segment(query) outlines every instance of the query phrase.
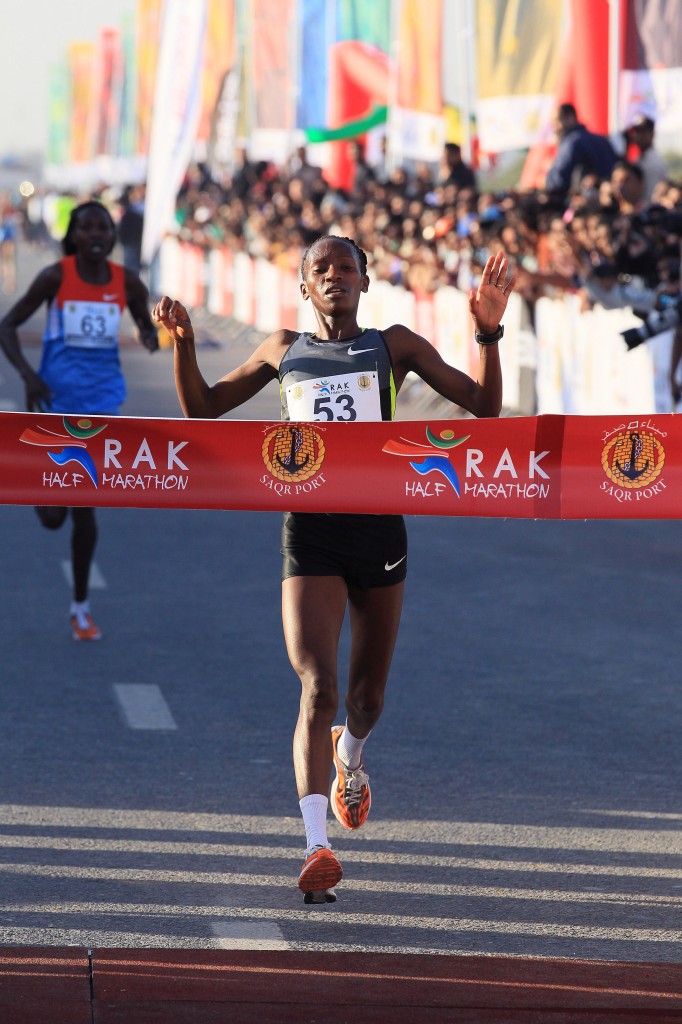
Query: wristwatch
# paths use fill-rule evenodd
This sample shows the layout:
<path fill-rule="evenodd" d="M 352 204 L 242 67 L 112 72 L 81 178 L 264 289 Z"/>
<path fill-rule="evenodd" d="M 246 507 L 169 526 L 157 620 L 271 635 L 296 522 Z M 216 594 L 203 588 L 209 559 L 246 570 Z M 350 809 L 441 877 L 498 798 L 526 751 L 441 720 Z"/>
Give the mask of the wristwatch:
<path fill-rule="evenodd" d="M 501 323 L 493 333 L 475 333 L 475 339 L 477 343 L 484 345 L 491 345 L 496 343 L 504 336 L 504 327 Z"/>

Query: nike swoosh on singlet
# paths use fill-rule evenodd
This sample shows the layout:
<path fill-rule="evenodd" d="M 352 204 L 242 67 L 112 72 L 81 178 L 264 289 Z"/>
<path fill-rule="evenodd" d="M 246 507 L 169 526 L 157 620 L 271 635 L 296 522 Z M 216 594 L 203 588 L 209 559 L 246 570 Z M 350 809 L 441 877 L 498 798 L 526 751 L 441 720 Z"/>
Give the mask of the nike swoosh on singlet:
<path fill-rule="evenodd" d="M 406 556 L 403 556 L 396 562 L 390 565 L 387 561 L 385 564 L 385 570 L 390 571 L 397 567 L 404 559 L 405 561 Z"/>
<path fill-rule="evenodd" d="M 106 301 L 110 301 L 117 298 L 118 297 L 118 293 L 113 293 L 109 294 L 105 293 L 103 295 L 103 300 Z"/>
<path fill-rule="evenodd" d="M 356 349 L 351 345 L 347 351 L 349 355 L 353 355 L 358 354 L 375 351 L 378 349 L 376 347 L 361 349 Z"/>

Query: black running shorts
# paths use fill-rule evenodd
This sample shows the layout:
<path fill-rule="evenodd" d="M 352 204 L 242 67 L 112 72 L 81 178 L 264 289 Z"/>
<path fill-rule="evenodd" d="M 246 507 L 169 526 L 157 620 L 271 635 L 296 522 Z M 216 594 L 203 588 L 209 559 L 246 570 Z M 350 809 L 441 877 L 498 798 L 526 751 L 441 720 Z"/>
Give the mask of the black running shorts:
<path fill-rule="evenodd" d="M 365 589 L 393 585 L 405 580 L 407 565 L 407 535 L 403 517 L 395 515 L 298 513 L 285 513 L 282 531 L 282 580 L 295 576 L 340 576 L 350 586 Z"/>

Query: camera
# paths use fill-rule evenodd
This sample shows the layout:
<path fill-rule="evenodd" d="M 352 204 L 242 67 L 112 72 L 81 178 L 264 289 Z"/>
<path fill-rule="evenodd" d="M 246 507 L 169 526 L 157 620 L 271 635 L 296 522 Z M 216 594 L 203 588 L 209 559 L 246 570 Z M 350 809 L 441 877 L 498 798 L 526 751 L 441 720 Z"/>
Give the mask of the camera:
<path fill-rule="evenodd" d="M 635 314 L 642 317 L 643 322 L 640 326 L 626 330 L 621 333 L 628 349 L 631 350 L 655 336 L 682 325 L 682 296 L 678 295 L 661 295 L 658 300 L 660 308 L 646 314 L 642 314 L 634 310 Z"/>

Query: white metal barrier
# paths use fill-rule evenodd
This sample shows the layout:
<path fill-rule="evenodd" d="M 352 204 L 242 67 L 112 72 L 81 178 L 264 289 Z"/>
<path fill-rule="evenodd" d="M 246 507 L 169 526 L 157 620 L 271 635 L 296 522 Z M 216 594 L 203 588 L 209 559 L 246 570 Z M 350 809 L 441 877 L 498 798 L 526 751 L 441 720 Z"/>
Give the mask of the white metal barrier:
<path fill-rule="evenodd" d="M 511 411 L 519 411 L 521 370 L 526 367 L 535 370 L 536 408 L 525 412 L 591 415 L 645 414 L 671 411 L 668 385 L 670 350 L 670 333 L 628 351 L 619 332 L 640 322 L 629 309 L 580 311 L 577 296 L 569 295 L 555 299 L 543 298 L 536 303 L 535 332 L 529 330 L 522 300 L 514 293 L 505 315 L 505 338 L 500 347 L 504 384 L 504 406 Z M 160 288 L 191 306 L 205 304 L 212 314 L 231 316 L 267 335 L 282 327 L 315 331 L 316 325 L 311 303 L 303 301 L 296 273 L 242 253 L 219 249 L 206 253 L 198 247 L 170 237 L 163 241 L 160 264 Z M 402 323 L 429 339 L 446 361 L 475 376 L 478 359 L 466 294 L 453 287 L 441 288 L 436 294 L 420 296 L 384 281 L 371 280 L 369 291 L 360 298 L 359 320 L 368 326 Z"/>

